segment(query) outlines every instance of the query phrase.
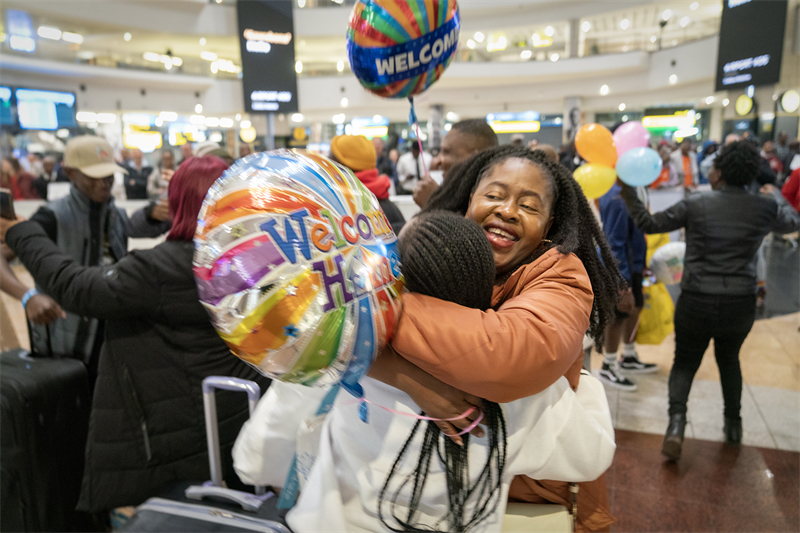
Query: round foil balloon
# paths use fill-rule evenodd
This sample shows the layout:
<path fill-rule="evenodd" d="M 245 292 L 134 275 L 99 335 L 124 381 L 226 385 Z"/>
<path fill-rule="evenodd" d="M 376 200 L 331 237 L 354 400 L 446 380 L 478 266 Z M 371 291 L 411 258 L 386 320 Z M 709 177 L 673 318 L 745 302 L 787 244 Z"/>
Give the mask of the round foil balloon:
<path fill-rule="evenodd" d="M 351 16 L 347 33 L 347 51 L 352 70 L 363 86 L 376 95 L 393 98 L 406 98 L 422 92 L 439 79 L 452 60 L 458 45 L 460 24 L 457 0 L 357 0 Z"/>
<path fill-rule="evenodd" d="M 349 171 L 318 155 L 299 151 L 280 150 L 250 155 L 238 161 L 211 187 L 201 209 L 195 239 L 194 272 L 201 301 L 211 315 L 213 325 L 234 354 L 268 376 L 289 382 L 321 386 L 337 383 L 357 389 L 357 381 L 364 374 L 381 346 L 391 337 L 397 314 L 402 285 L 396 238 L 374 195 Z"/>

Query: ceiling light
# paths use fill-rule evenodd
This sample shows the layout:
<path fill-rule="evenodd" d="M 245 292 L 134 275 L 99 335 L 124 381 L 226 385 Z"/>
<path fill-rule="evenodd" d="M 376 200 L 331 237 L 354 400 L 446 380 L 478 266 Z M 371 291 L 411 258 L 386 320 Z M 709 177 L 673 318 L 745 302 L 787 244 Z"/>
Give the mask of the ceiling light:
<path fill-rule="evenodd" d="M 629 119 L 628 115 L 623 115 L 622 118 L 622 122 L 627 122 Z"/>
<path fill-rule="evenodd" d="M 85 122 L 89 123 L 93 122 L 97 122 L 97 114 L 93 112 L 80 111 L 76 113 L 76 120 L 79 122 Z"/>
<path fill-rule="evenodd" d="M 583 32 L 587 32 L 590 31 L 591 27 L 591 23 L 588 21 L 584 21 L 581 26 L 581 28 Z"/>
<path fill-rule="evenodd" d="M 215 53 L 207 51 L 204 51 L 200 53 L 201 60 L 202 59 L 209 61 L 214 61 L 218 59 L 218 55 Z"/>
<path fill-rule="evenodd" d="M 227 118 L 221 118 L 219 121 L 219 126 L 222 128 L 232 128 L 234 124 L 234 123 L 233 119 Z"/>
<path fill-rule="evenodd" d="M 670 19 L 672 15 L 672 13 L 670 9 L 667 9 L 663 11 L 661 16 L 664 21 L 666 21 Z"/>
<path fill-rule="evenodd" d="M 373 116 L 373 122 L 379 122 L 383 121 L 383 117 L 381 115 L 377 114 Z"/>
<path fill-rule="evenodd" d="M 467 47 L 471 49 L 474 49 L 476 45 L 476 42 L 472 39 L 468 39 L 467 42 Z"/>
<path fill-rule="evenodd" d="M 178 118 L 178 114 L 175 112 L 160 112 L 159 117 L 160 118 L 164 121 L 169 122 L 176 121 Z"/>
<path fill-rule="evenodd" d="M 301 73 L 303 69 L 303 65 L 302 61 L 296 61 L 295 68 L 296 73 Z"/>
<path fill-rule="evenodd" d="M 627 30 L 630 24 L 630 21 L 626 18 L 621 20 L 620 23 L 620 28 L 623 30 Z"/>
<path fill-rule="evenodd" d="M 708 105 L 711 105 L 715 100 L 714 96 L 710 96 L 705 99 L 705 103 Z"/>
<path fill-rule="evenodd" d="M 219 71 L 219 67 L 217 63 L 218 62 L 212 62 L 210 65 L 210 69 L 212 73 L 216 73 Z"/>
<path fill-rule="evenodd" d="M 347 107 L 349 102 L 348 103 L 348 99 L 345 97 L 343 97 L 340 102 L 342 107 Z"/>
<path fill-rule="evenodd" d="M 199 39 L 199 42 L 200 46 L 205 46 L 207 42 L 206 38 L 203 37 Z"/>
<path fill-rule="evenodd" d="M 82 35 L 76 33 L 70 32 L 63 32 L 60 38 L 66 42 L 77 44 L 81 44 L 84 39 Z"/>
<path fill-rule="evenodd" d="M 169 70 L 172 68 L 173 64 L 171 58 L 167 57 L 164 61 L 163 59 L 163 63 L 166 69 Z"/>
<path fill-rule="evenodd" d="M 343 72 L 344 68 L 344 63 L 342 60 L 338 60 L 340 61 L 337 61 L 337 65 L 336 67 L 338 72 Z"/>
<path fill-rule="evenodd" d="M 298 7 L 301 8 L 305 7 L 306 3 L 306 0 L 297 0 Z"/>
<path fill-rule="evenodd" d="M 202 113 L 203 109 L 203 105 L 199 103 L 194 107 L 195 113 Z"/>
<path fill-rule="evenodd" d="M 159 117 L 157 117 L 154 122 L 155 126 L 158 127 L 162 127 L 164 120 Z"/>
<path fill-rule="evenodd" d="M 235 116 L 235 120 L 237 121 L 241 121 L 242 115 L 241 117 L 241 113 L 237 113 Z"/>
<path fill-rule="evenodd" d="M 688 16 L 685 16 L 680 19 L 680 23 L 681 27 L 686 27 L 690 22 L 690 20 Z"/>
<path fill-rule="evenodd" d="M 172 64 L 175 66 L 182 66 L 182 59 L 179 57 L 172 57 Z"/>
<path fill-rule="evenodd" d="M 496 42 L 492 43 L 488 43 L 486 48 L 488 52 L 505 50 L 507 44 L 507 40 L 505 36 L 500 36 Z"/>
<path fill-rule="evenodd" d="M 600 93 L 601 95 L 605 95 L 609 94 L 609 89 L 608 85 L 602 85 L 600 89 Z"/>
<path fill-rule="evenodd" d="M 46 26 L 40 26 L 37 33 L 40 37 L 53 40 L 61 40 L 62 32 L 58 28 Z"/>
<path fill-rule="evenodd" d="M 251 127 L 251 121 L 245 119 L 240 122 L 240 128 L 243 129 L 247 129 Z"/>
<path fill-rule="evenodd" d="M 335 124 L 343 124 L 345 119 L 345 115 L 343 114 L 337 114 L 332 117 L 332 122 Z"/>
<path fill-rule="evenodd" d="M 123 36 L 123 39 L 127 42 L 129 42 L 132 38 L 132 36 L 130 32 L 126 32 Z"/>
<path fill-rule="evenodd" d="M 722 102 L 723 106 L 727 106 L 729 103 L 730 102 L 728 98 L 724 98 Z"/>
<path fill-rule="evenodd" d="M 298 123 L 303 121 L 304 118 L 302 114 L 300 113 L 295 113 L 291 115 L 291 120 Z"/>
<path fill-rule="evenodd" d="M 554 53 L 550 56 L 550 60 L 553 62 L 557 62 L 560 57 L 558 53 Z"/>
<path fill-rule="evenodd" d="M 551 26 L 547 26 L 544 32 L 547 36 L 553 36 L 555 32 L 554 28 Z"/>
<path fill-rule="evenodd" d="M 199 115 L 192 115 L 190 118 L 190 123 L 196 125 L 203 125 L 205 122 L 205 117 L 202 115 L 197 114 Z"/>
<path fill-rule="evenodd" d="M 618 107 L 619 111 L 624 111 L 626 108 L 626 104 L 624 103 L 620 103 Z"/>
<path fill-rule="evenodd" d="M 148 61 L 155 62 L 160 62 L 160 55 L 156 53 L 152 52 L 146 52 L 143 54 L 143 58 Z"/>
<path fill-rule="evenodd" d="M 669 83 L 673 85 L 677 83 L 677 75 L 673 74 L 669 76 Z"/>
<path fill-rule="evenodd" d="M 35 40 L 29 37 L 17 35 L 10 35 L 9 40 L 9 44 L 10 48 L 14 50 L 28 52 L 32 52 L 35 50 L 36 46 Z"/>
<path fill-rule="evenodd" d="M 524 59 L 528 59 L 532 57 L 532 51 L 530 50 L 523 50 L 520 55 L 521 58 Z"/>
<path fill-rule="evenodd" d="M 222 2 L 222 0 L 216 0 L 214 1 L 218 4 L 221 4 Z"/>
<path fill-rule="evenodd" d="M 59 138 L 64 139 L 69 137 L 69 130 L 65 128 L 64 128 L 57 130 L 56 135 Z"/>
<path fill-rule="evenodd" d="M 690 6 L 690 8 L 692 11 L 696 11 L 699 7 L 699 3 L 697 2 L 693 2 Z"/>
<path fill-rule="evenodd" d="M 652 35 L 650 38 L 650 42 L 653 43 L 655 43 L 657 41 L 657 37 L 656 35 Z"/>
<path fill-rule="evenodd" d="M 206 117 L 204 121 L 204 125 L 208 127 L 218 127 L 220 124 L 220 119 L 216 117 Z"/>
<path fill-rule="evenodd" d="M 451 122 L 457 122 L 460 120 L 460 116 L 456 113 L 451 111 L 446 114 L 446 119 Z"/>
<path fill-rule="evenodd" d="M 474 33 L 474 38 L 476 42 L 481 43 L 483 42 L 485 38 L 484 34 L 479 31 Z"/>

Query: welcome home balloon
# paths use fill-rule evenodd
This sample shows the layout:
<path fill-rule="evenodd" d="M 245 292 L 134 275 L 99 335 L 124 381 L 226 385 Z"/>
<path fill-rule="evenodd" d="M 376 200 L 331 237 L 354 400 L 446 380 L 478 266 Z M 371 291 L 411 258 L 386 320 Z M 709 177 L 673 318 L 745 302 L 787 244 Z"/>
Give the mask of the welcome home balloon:
<path fill-rule="evenodd" d="M 374 195 L 348 170 L 319 155 L 299 151 L 280 150 L 250 155 L 238 161 L 211 187 L 201 209 L 195 239 L 194 271 L 201 302 L 209 312 L 214 326 L 233 353 L 268 376 L 288 382 L 319 386 L 339 383 L 353 391 L 379 350 L 391 336 L 398 313 L 402 284 L 396 238 Z"/>
<path fill-rule="evenodd" d="M 458 45 L 460 24 L 457 0 L 358 0 L 352 12 L 347 33 L 347 51 L 352 70 L 363 86 L 376 95 L 393 98 L 405 98 L 421 93 L 439 79 L 452 60 Z"/>

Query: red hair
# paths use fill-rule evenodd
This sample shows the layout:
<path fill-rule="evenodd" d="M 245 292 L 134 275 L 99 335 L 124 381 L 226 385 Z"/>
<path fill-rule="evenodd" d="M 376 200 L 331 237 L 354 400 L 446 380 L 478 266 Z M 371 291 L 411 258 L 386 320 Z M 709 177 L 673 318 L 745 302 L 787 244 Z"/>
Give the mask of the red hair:
<path fill-rule="evenodd" d="M 218 157 L 192 157 L 181 164 L 170 180 L 168 191 L 169 210 L 173 220 L 172 227 L 167 237 L 168 240 L 178 240 L 191 241 L 195 234 L 199 211 L 209 189 L 213 184 L 227 169 L 228 165 Z"/>

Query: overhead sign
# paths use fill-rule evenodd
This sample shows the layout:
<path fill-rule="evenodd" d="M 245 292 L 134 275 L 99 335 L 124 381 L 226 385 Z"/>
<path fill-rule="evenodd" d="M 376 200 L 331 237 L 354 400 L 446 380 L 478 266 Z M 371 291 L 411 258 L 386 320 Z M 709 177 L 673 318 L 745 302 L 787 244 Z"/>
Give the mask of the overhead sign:
<path fill-rule="evenodd" d="M 505 112 L 503 113 L 491 113 L 486 116 L 486 121 L 496 133 L 516 133 L 537 132 L 541 129 L 540 114 L 534 111 L 518 113 Z"/>
<path fill-rule="evenodd" d="M 642 120 L 643 127 L 652 132 L 675 131 L 681 130 L 685 132 L 691 131 L 695 127 L 697 120 L 695 110 L 689 110 L 676 112 L 671 115 L 652 115 L 644 116 Z"/>
<path fill-rule="evenodd" d="M 362 135 L 370 139 L 377 137 L 385 138 L 388 134 L 388 127 L 390 123 L 389 119 L 378 115 L 371 117 L 360 117 L 354 118 L 351 122 L 351 135 Z"/>
<path fill-rule="evenodd" d="M 291 113 L 299 111 L 297 96 L 297 81 L 295 67 L 293 14 L 291 0 L 248 0 L 237 2 L 238 27 L 242 62 L 242 81 L 244 92 L 245 109 L 249 112 L 270 112 Z"/>
<path fill-rule="evenodd" d="M 718 54 L 716 84 L 716 91 L 743 87 L 751 85 L 757 86 L 778 83 L 780 79 L 781 64 L 787 9 L 787 0 L 724 0 L 721 21 Z"/>

